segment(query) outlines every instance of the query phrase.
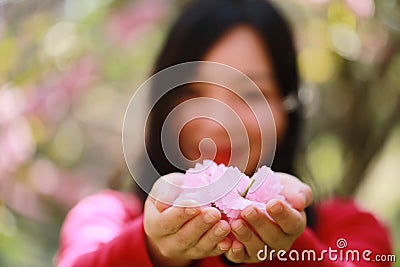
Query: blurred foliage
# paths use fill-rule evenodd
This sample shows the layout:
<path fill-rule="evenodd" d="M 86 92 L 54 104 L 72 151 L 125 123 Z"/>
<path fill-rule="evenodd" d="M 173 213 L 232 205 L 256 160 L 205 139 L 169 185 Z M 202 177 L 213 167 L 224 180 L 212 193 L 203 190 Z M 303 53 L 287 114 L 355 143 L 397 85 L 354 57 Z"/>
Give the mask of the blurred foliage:
<path fill-rule="evenodd" d="M 184 1 L 150 0 L 123 1 L 119 0 L 34 0 L 28 1 L 0 0 L 0 266 L 53 266 L 52 260 L 56 252 L 60 227 L 66 213 L 79 199 L 106 187 L 122 189 L 131 183 L 124 164 L 120 137 L 125 108 L 133 92 L 147 76 L 169 24 Z M 393 0 L 292 0 L 274 2 L 288 14 L 296 34 L 299 64 L 303 81 L 299 96 L 305 107 L 306 124 L 303 146 L 299 154 L 298 167 L 301 176 L 312 180 L 319 195 L 326 196 L 336 193 L 355 196 L 360 204 L 376 213 L 392 227 L 394 240 L 400 244 L 400 186 L 395 186 L 398 181 L 400 150 L 400 2 Z"/>

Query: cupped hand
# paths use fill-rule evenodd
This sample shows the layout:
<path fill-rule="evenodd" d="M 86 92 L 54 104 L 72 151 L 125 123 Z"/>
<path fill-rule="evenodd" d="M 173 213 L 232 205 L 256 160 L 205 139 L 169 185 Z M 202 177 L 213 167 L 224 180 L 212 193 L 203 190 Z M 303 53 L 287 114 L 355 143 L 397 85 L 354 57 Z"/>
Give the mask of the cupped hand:
<path fill-rule="evenodd" d="M 162 195 L 162 183 L 156 182 L 150 194 L 145 203 L 144 216 L 144 229 L 146 234 L 149 253 L 155 265 L 159 264 L 164 266 L 170 262 L 175 266 L 184 266 L 189 264 L 193 260 L 222 254 L 229 250 L 232 242 L 226 237 L 230 232 L 230 225 L 225 221 L 221 219 L 221 213 L 217 209 L 210 207 L 201 209 L 194 202 L 189 200 L 181 203 L 181 206 L 172 206 L 164 203 L 166 203 L 176 196 L 170 195 L 168 196 Z M 159 179 L 166 179 L 178 184 L 183 175 L 178 173 L 172 173 Z"/>
<path fill-rule="evenodd" d="M 303 232 L 306 226 L 306 221 L 305 208 L 312 204 L 312 192 L 309 186 L 308 186 L 295 177 L 284 173 L 276 173 L 284 187 L 281 193 L 285 196 L 286 201 L 274 199 L 268 202 L 266 206 L 266 210 L 270 218 L 263 212 L 252 206 L 246 207 L 241 213 L 241 218 L 233 221 L 231 224 L 232 231 L 237 240 L 233 241 L 230 249 L 225 253 L 225 257 L 229 260 L 236 263 L 252 263 L 261 261 L 257 255 L 260 250 L 263 250 L 266 245 L 269 251 L 289 250 L 293 243 Z M 271 259 L 270 254 L 266 259 Z"/>

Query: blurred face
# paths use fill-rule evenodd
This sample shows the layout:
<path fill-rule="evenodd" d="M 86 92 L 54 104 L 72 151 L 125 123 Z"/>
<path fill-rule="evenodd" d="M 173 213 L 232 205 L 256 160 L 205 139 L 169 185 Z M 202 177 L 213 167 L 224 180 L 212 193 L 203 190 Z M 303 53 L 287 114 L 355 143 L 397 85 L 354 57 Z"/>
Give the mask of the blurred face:
<path fill-rule="evenodd" d="M 203 60 L 225 64 L 238 70 L 250 77 L 259 88 L 267 101 L 271 112 L 266 112 L 262 119 L 268 125 L 265 136 L 261 134 L 260 125 L 249 106 L 255 110 L 265 110 L 265 100 L 246 86 L 240 87 L 241 81 L 232 77 L 231 83 L 236 85 L 235 92 L 246 96 L 246 102 L 230 90 L 213 84 L 201 83 L 192 84 L 192 98 L 206 97 L 228 105 L 232 112 L 228 112 L 225 108 L 214 108 L 215 114 L 222 117 L 226 114 L 223 122 L 201 117 L 188 121 L 181 130 L 179 137 L 180 148 L 185 157 L 191 160 L 213 159 L 218 163 L 240 166 L 246 174 L 253 174 L 259 162 L 263 163 L 267 153 L 274 150 L 275 134 L 278 140 L 285 130 L 286 120 L 286 115 L 282 105 L 279 89 L 274 78 L 274 70 L 268 54 L 260 38 L 254 30 L 246 26 L 237 26 L 224 35 L 206 54 Z M 214 105 L 202 106 L 191 105 L 192 111 L 198 109 L 213 109 Z M 244 160 L 246 165 L 241 164 Z"/>

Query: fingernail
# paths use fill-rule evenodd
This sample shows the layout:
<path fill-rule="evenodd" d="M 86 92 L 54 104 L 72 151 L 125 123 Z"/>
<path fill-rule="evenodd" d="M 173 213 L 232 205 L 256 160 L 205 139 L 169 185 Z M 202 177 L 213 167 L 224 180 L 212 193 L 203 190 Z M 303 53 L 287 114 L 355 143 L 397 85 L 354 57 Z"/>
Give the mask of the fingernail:
<path fill-rule="evenodd" d="M 239 255 L 241 252 L 242 248 L 233 248 L 232 251 L 234 254 Z"/>
<path fill-rule="evenodd" d="M 189 215 L 187 216 L 192 216 L 198 213 L 199 210 L 195 208 L 185 208 L 185 214 Z"/>
<path fill-rule="evenodd" d="M 226 235 L 226 231 L 223 229 L 219 227 L 217 227 L 214 231 L 214 235 L 220 237 L 224 235 L 225 233 Z"/>
<path fill-rule="evenodd" d="M 254 218 L 256 214 L 256 211 L 254 207 L 251 208 L 246 211 L 245 210 L 244 217 L 245 217 L 249 219 Z"/>
<path fill-rule="evenodd" d="M 218 248 L 223 251 L 225 251 L 229 250 L 230 246 L 230 245 L 226 243 L 223 243 L 219 245 Z"/>
<path fill-rule="evenodd" d="M 155 206 L 159 212 L 161 212 L 165 210 L 171 206 L 172 205 L 169 205 L 158 200 L 155 200 Z"/>
<path fill-rule="evenodd" d="M 205 223 L 210 223 L 215 222 L 218 218 L 214 216 L 207 212 L 207 214 L 206 212 L 203 216 L 203 219 Z"/>
<path fill-rule="evenodd" d="M 280 201 L 274 200 L 273 204 L 272 205 L 269 209 L 271 213 L 278 215 L 279 214 L 283 211 L 283 207 L 282 203 L 278 202 Z"/>

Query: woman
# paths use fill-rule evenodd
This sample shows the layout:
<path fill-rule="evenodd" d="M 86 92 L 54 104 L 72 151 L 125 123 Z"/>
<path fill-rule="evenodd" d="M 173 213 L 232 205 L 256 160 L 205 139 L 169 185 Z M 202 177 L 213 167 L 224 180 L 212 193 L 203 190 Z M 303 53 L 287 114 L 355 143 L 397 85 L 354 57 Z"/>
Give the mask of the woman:
<path fill-rule="evenodd" d="M 308 209 L 307 221 L 304 210 L 311 203 L 311 193 L 308 187 L 287 174 L 278 174 L 284 186 L 283 192 L 288 202 L 273 200 L 268 203 L 266 210 L 274 222 L 254 207 L 246 207 L 241 214 L 241 218 L 229 223 L 221 219 L 221 212 L 211 207 L 205 209 L 170 207 L 150 197 L 146 198 L 143 215 L 141 209 L 142 203 L 138 198 L 111 191 L 107 191 L 84 199 L 67 215 L 61 234 L 61 245 L 58 257 L 58 266 L 222 266 L 253 263 L 268 266 L 368 266 L 389 266 L 389 263 L 361 261 L 343 261 L 326 257 L 313 260 L 284 260 L 276 255 L 272 262 L 259 262 L 265 248 L 286 251 L 290 249 L 298 251 L 313 250 L 318 255 L 323 255 L 325 250 L 342 248 L 337 241 L 344 238 L 348 243 L 348 248 L 362 251 L 369 248 L 374 254 L 390 254 L 390 244 L 387 231 L 371 214 L 360 211 L 352 201 L 335 199 L 316 204 Z M 288 27 L 279 13 L 266 1 L 244 0 L 198 0 L 189 4 L 173 26 L 156 63 L 154 73 L 179 63 L 197 60 L 211 61 L 228 65 L 251 77 L 268 100 L 275 123 L 278 143 L 272 169 L 293 174 L 294 156 L 298 139 L 300 122 L 300 110 L 286 111 L 283 102 L 286 97 L 296 96 L 299 82 L 293 41 Z M 170 163 L 162 152 L 160 137 L 162 124 L 169 112 L 184 100 L 199 97 L 208 97 L 229 104 L 242 120 L 249 135 L 249 161 L 243 171 L 250 175 L 256 170 L 263 140 L 244 104 L 224 89 L 200 84 L 194 84 L 183 87 L 164 97 L 156 106 L 150 117 L 148 132 L 150 142 L 146 143 L 150 158 L 160 175 L 167 175 L 167 179 L 179 179 L 178 170 Z M 214 159 L 219 163 L 228 163 L 230 154 L 226 152 L 228 138 L 221 127 L 207 120 L 199 119 L 182 128 L 179 144 L 183 154 L 190 159 L 198 159 L 201 155 L 197 148 L 200 140 L 210 138 L 215 141 L 217 152 Z M 242 141 L 234 139 L 231 146 L 240 146 Z M 157 183 L 154 184 L 152 196 L 157 196 Z M 153 97 L 157 94 L 155 86 L 152 92 Z M 231 232 L 235 238 L 227 237 Z M 159 177 L 147 177 L 154 180 Z"/>

